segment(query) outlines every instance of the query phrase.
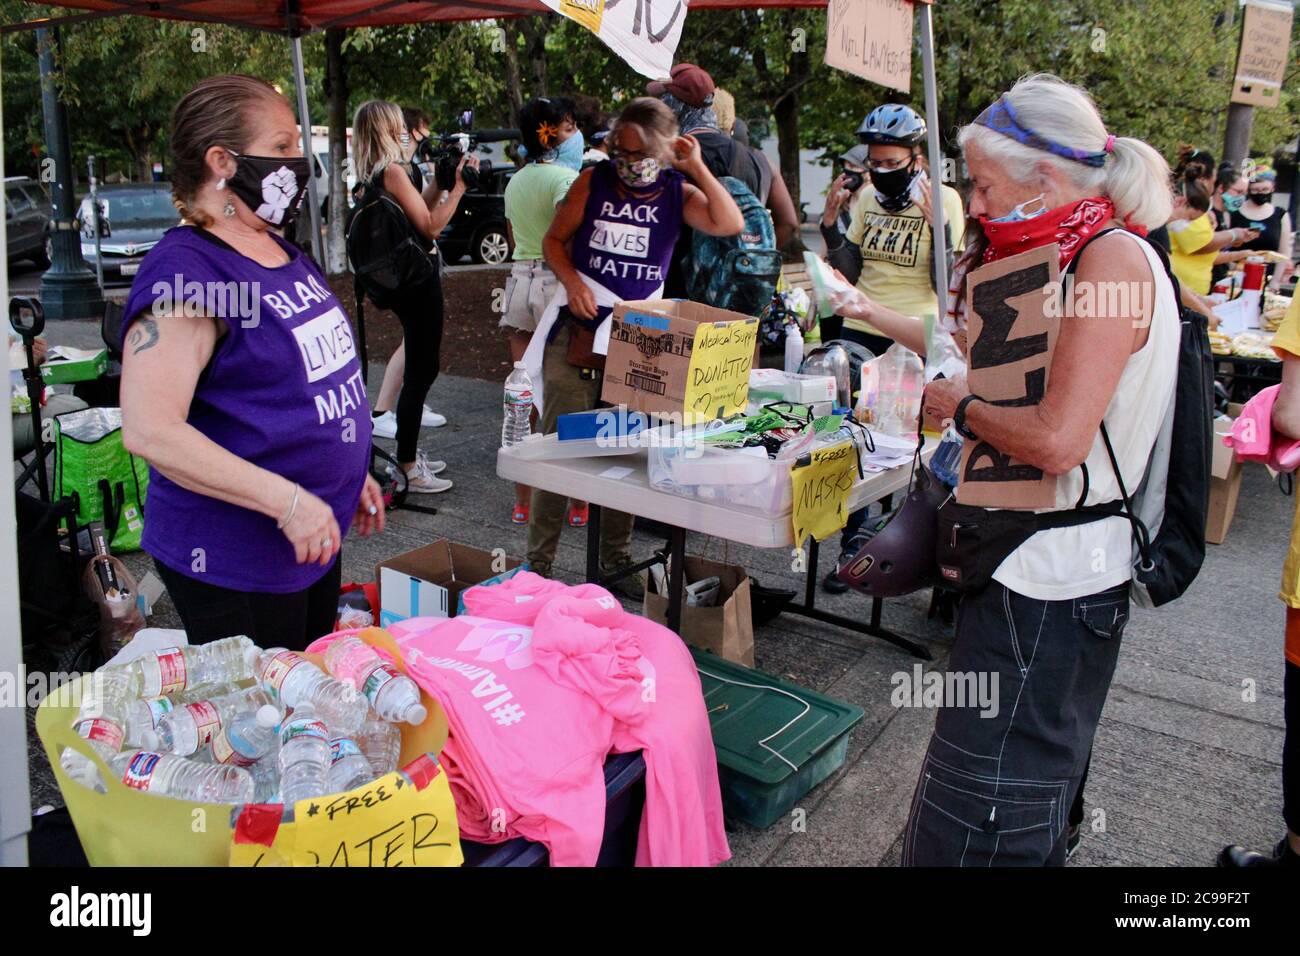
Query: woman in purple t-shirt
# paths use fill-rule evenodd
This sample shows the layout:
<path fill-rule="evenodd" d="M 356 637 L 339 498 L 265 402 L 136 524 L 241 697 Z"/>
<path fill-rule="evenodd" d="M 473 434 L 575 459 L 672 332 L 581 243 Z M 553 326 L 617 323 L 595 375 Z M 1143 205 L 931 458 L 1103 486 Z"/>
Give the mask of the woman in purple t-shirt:
<path fill-rule="evenodd" d="M 122 431 L 127 448 L 149 461 L 151 469 L 143 542 L 170 593 L 192 644 L 243 633 L 260 645 L 300 648 L 333 628 L 339 589 L 341 540 L 354 520 L 363 535 L 383 528 L 383 503 L 378 484 L 369 476 L 370 414 L 349 318 L 314 263 L 271 230 L 289 228 L 302 202 L 308 173 L 295 116 L 282 96 L 260 79 L 231 75 L 207 78 L 184 96 L 173 113 L 170 141 L 173 197 L 183 219 L 146 257 L 134 281 L 123 316 Z"/>
<path fill-rule="evenodd" d="M 558 415 L 591 409 L 599 403 L 601 375 L 576 363 L 568 347 L 573 336 L 592 332 L 613 309 L 597 305 L 596 289 L 605 302 L 659 298 L 682 223 L 709 235 L 736 235 L 745 225 L 736 203 L 703 162 L 699 144 L 692 136 L 678 135 L 677 119 L 659 99 L 644 97 L 633 100 L 620 114 L 610 134 L 611 160 L 585 169 L 572 184 L 543 241 L 544 258 L 566 290 L 568 301 L 548 336 L 543 359 L 544 400 L 541 432 L 554 432 Z M 565 497 L 534 489 L 529 524 L 528 559 L 533 570 L 549 576 L 564 519 Z M 616 573 L 632 563 L 629 553 L 633 516 L 606 510 L 602 516 L 600 558 L 603 572 Z"/>

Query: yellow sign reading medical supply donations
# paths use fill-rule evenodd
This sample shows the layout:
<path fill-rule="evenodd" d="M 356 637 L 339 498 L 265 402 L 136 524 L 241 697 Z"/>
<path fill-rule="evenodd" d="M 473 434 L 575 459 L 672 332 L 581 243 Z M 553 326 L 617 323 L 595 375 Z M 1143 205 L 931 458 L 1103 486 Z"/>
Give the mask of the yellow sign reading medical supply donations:
<path fill-rule="evenodd" d="M 454 805 L 445 774 L 432 754 L 426 754 L 405 768 L 347 792 L 295 802 L 293 822 L 282 823 L 280 805 L 244 806 L 235 825 L 230 858 L 231 866 L 366 867 L 408 867 L 459 866 L 463 861 Z"/>
<path fill-rule="evenodd" d="M 687 374 L 683 411 L 687 420 L 711 420 L 743 411 L 748 400 L 749 378 L 757 342 L 758 319 L 715 323 L 700 323 L 695 329 Z"/>
<path fill-rule="evenodd" d="M 847 503 L 849 494 L 858 476 L 858 460 L 856 446 L 851 441 L 813 450 L 810 463 L 792 468 L 793 506 L 792 518 L 795 544 L 800 547 L 810 533 L 819 542 L 842 529 L 847 521 L 848 514 Z"/>

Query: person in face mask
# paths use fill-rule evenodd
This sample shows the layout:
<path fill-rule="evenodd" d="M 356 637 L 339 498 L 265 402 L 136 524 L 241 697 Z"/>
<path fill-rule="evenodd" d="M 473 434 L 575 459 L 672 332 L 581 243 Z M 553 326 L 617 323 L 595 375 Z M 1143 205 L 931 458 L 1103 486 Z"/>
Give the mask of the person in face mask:
<path fill-rule="evenodd" d="M 1258 235 L 1253 239 L 1242 244 L 1241 249 L 1254 252 L 1269 251 L 1279 253 L 1287 259 L 1286 264 L 1270 263 L 1268 288 L 1276 292 L 1294 271 L 1294 264 L 1291 260 L 1293 249 L 1293 228 L 1289 212 L 1273 203 L 1276 174 L 1272 169 L 1257 168 L 1250 177 L 1246 200 L 1238 211 L 1231 214 L 1233 226 L 1257 231 Z"/>
<path fill-rule="evenodd" d="M 888 104 L 871 111 L 857 131 L 866 152 L 853 155 L 866 168 L 868 179 L 862 180 L 847 169 L 832 186 L 820 225 L 828 259 L 866 296 L 879 305 L 906 316 L 938 315 L 941 306 L 933 283 L 932 189 L 920 155 L 926 140 L 926 123 L 914 110 L 904 105 Z M 889 332 L 859 316 L 845 314 L 837 336 L 864 346 L 878 357 L 894 343 Z M 959 194 L 949 186 L 941 187 L 948 250 L 960 249 L 964 236 L 965 214 Z M 866 508 L 852 513 L 841 534 L 841 550 L 847 549 L 867 516 Z M 840 594 L 848 589 L 833 569 L 823 578 L 823 589 Z M 835 322 L 823 323 L 823 342 L 836 333 Z M 838 223 L 842 211 L 849 214 L 849 227 L 841 233 Z"/>
<path fill-rule="evenodd" d="M 121 400 L 124 444 L 151 465 L 144 549 L 151 554 L 193 645 L 240 633 L 260 644 L 300 649 L 333 629 L 339 589 L 341 541 L 354 522 L 363 534 L 382 529 L 384 506 L 378 484 L 369 476 L 370 418 L 351 323 L 324 276 L 303 252 L 276 234 L 291 227 L 301 207 L 309 172 L 294 111 L 272 86 L 250 76 L 226 75 L 205 78 L 181 99 L 173 112 L 169 142 L 173 198 L 183 220 L 146 255 L 123 310 Z"/>
<path fill-rule="evenodd" d="M 642 96 L 623 109 L 610 134 L 611 159 L 585 168 L 569 189 L 543 241 L 543 255 L 562 286 L 553 305 L 542 318 L 525 359 L 534 383 L 542 385 L 541 433 L 555 432 L 559 415 L 592 409 L 599 404 L 604 356 L 595 352 L 595 334 L 619 301 L 661 298 L 673 248 L 684 225 L 711 235 L 734 235 L 743 228 L 743 217 L 727 190 L 705 166 L 697 140 L 680 134 L 673 113 L 660 100 Z M 562 528 L 565 497 L 534 489 L 531 505 L 527 555 L 532 570 L 549 577 Z M 600 560 L 603 573 L 616 573 L 629 565 L 633 516 L 605 509 L 601 521 Z M 612 590 L 639 598 L 643 592 L 626 579 L 611 585 Z"/>
<path fill-rule="evenodd" d="M 520 110 L 520 132 L 527 163 L 513 175 L 504 193 L 505 212 L 513 248 L 513 263 L 505 291 L 504 310 L 499 325 L 507 334 L 512 362 L 521 361 L 537 324 L 556 291 L 558 280 L 543 258 L 542 241 L 582 165 L 585 139 L 575 120 L 575 103 L 566 97 L 533 98 Z M 516 499 L 511 518 L 513 524 L 528 525 L 532 491 L 527 485 L 516 484 Z M 569 505 L 567 520 L 571 527 L 581 527 L 587 524 L 587 505 L 575 499 Z"/>

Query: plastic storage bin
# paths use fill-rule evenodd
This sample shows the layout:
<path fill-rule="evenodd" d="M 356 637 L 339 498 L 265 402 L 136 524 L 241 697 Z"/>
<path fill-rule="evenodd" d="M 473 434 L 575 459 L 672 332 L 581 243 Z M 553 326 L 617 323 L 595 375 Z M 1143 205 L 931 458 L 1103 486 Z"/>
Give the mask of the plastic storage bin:
<path fill-rule="evenodd" d="M 790 812 L 804 795 L 840 768 L 845 762 L 849 732 L 865 715 L 862 709 L 692 648 L 709 714 L 718 762 L 724 809 L 726 817 L 765 829 Z M 792 725 L 767 743 L 775 754 L 758 743 L 794 720 Z"/>
<path fill-rule="evenodd" d="M 634 866 L 645 794 L 645 765 L 641 751 L 610 755 L 604 767 L 606 786 L 606 814 L 604 836 L 596 866 Z M 490 867 L 539 867 L 549 865 L 549 853 L 544 845 L 520 837 L 498 844 L 484 844 L 461 840 L 465 866 Z"/>

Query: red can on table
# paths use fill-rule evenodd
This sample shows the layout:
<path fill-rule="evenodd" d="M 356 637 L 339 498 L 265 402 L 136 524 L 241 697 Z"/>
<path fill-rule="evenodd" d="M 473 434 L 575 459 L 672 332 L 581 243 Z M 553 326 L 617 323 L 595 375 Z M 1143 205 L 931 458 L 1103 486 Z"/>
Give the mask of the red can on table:
<path fill-rule="evenodd" d="M 1267 261 L 1263 259 L 1249 258 L 1244 264 L 1244 271 L 1243 290 L 1262 291 L 1267 273 Z"/>

